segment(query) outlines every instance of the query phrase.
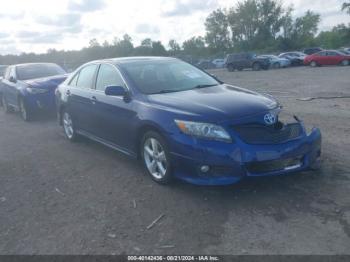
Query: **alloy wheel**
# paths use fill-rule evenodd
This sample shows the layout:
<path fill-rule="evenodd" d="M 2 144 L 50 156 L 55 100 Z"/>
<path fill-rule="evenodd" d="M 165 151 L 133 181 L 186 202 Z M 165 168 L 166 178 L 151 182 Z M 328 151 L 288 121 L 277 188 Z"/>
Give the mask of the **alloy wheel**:
<path fill-rule="evenodd" d="M 147 168 L 149 172 L 155 179 L 160 180 L 164 178 L 167 172 L 168 163 L 167 160 L 165 151 L 162 146 L 160 142 L 157 139 L 153 138 L 149 138 L 145 141 L 143 151 L 144 149 L 144 160 Z"/>
<path fill-rule="evenodd" d="M 20 102 L 20 113 L 23 120 L 27 121 L 28 119 L 28 115 L 26 107 L 25 107 L 23 99 L 21 99 Z"/>
<path fill-rule="evenodd" d="M 318 64 L 314 61 L 313 61 L 310 63 L 311 67 L 316 67 L 317 65 Z"/>
<path fill-rule="evenodd" d="M 348 66 L 349 64 L 349 60 L 344 60 L 341 62 L 342 66 Z"/>
<path fill-rule="evenodd" d="M 65 112 L 63 116 L 63 127 L 66 135 L 68 139 L 73 139 L 74 135 L 74 133 L 73 122 L 69 113 Z"/>

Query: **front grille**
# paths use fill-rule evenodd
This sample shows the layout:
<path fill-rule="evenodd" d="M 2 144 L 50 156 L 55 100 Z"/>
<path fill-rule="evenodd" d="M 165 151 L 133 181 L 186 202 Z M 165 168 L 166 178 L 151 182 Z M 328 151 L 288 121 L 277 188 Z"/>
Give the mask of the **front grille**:
<path fill-rule="evenodd" d="M 303 131 L 300 123 L 291 123 L 293 124 L 269 126 L 259 125 L 248 125 L 234 126 L 233 129 L 237 132 L 239 136 L 245 143 L 252 144 L 274 144 L 283 143 L 293 139 L 295 139 L 301 136 Z"/>
<path fill-rule="evenodd" d="M 302 157 L 295 157 L 297 158 L 292 158 L 276 160 L 257 162 L 253 162 L 246 165 L 247 171 L 253 174 L 258 174 L 271 172 L 275 171 L 290 170 L 295 169 L 299 167 L 301 167 L 303 162 Z"/>

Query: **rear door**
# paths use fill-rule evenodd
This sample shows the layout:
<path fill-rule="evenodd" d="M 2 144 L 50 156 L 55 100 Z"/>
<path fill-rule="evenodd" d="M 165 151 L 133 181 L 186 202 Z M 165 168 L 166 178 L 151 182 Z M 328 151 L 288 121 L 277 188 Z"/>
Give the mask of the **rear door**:
<path fill-rule="evenodd" d="M 131 148 L 130 135 L 132 133 L 131 129 L 135 113 L 133 109 L 133 102 L 121 97 L 109 96 L 105 95 L 105 90 L 107 86 L 123 86 L 127 92 L 128 89 L 118 69 L 114 65 L 108 64 L 101 64 L 98 71 L 95 88 L 96 88 L 95 96 L 96 100 L 94 106 L 94 114 L 93 118 L 96 129 L 93 131 L 96 135 L 122 148 L 127 150 Z"/>
<path fill-rule="evenodd" d="M 336 52 L 332 51 L 328 51 L 327 54 L 327 64 L 332 65 L 336 65 L 340 63 L 341 62 L 341 58 L 342 58 L 340 54 Z"/>
<path fill-rule="evenodd" d="M 68 98 L 68 102 L 69 110 L 73 118 L 76 128 L 90 133 L 94 130 L 93 122 L 91 117 L 94 112 L 93 102 L 92 98 L 95 92 L 93 89 L 95 79 L 98 66 L 97 64 L 89 64 L 81 69 L 72 79 L 69 83 L 65 91 Z"/>

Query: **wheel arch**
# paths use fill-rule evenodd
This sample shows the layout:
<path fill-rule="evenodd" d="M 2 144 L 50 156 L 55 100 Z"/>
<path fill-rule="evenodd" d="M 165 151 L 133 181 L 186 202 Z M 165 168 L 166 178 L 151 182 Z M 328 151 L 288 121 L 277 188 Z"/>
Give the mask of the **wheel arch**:
<path fill-rule="evenodd" d="M 136 153 L 137 158 L 140 159 L 141 155 L 140 149 L 143 137 L 147 132 L 151 131 L 155 132 L 164 138 L 164 139 L 167 143 L 167 140 L 165 136 L 164 137 L 164 132 L 165 132 L 162 128 L 155 124 L 151 122 L 146 122 L 139 126 L 139 127 L 137 130 L 135 137 L 135 144 L 134 146 Z"/>

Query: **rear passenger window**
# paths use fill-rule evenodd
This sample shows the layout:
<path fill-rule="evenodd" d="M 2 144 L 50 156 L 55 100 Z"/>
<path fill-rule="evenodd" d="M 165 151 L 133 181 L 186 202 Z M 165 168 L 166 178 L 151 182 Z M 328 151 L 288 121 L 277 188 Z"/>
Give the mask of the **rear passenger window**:
<path fill-rule="evenodd" d="M 92 88 L 94 80 L 95 73 L 97 68 L 97 65 L 93 64 L 94 65 L 89 65 L 85 67 L 80 71 L 76 86 L 80 88 Z"/>
<path fill-rule="evenodd" d="M 112 66 L 111 65 L 101 64 L 98 74 L 96 82 L 96 90 L 103 91 L 105 91 L 106 86 L 124 86 L 124 83 L 122 77 L 121 77 L 119 72 Z"/>

